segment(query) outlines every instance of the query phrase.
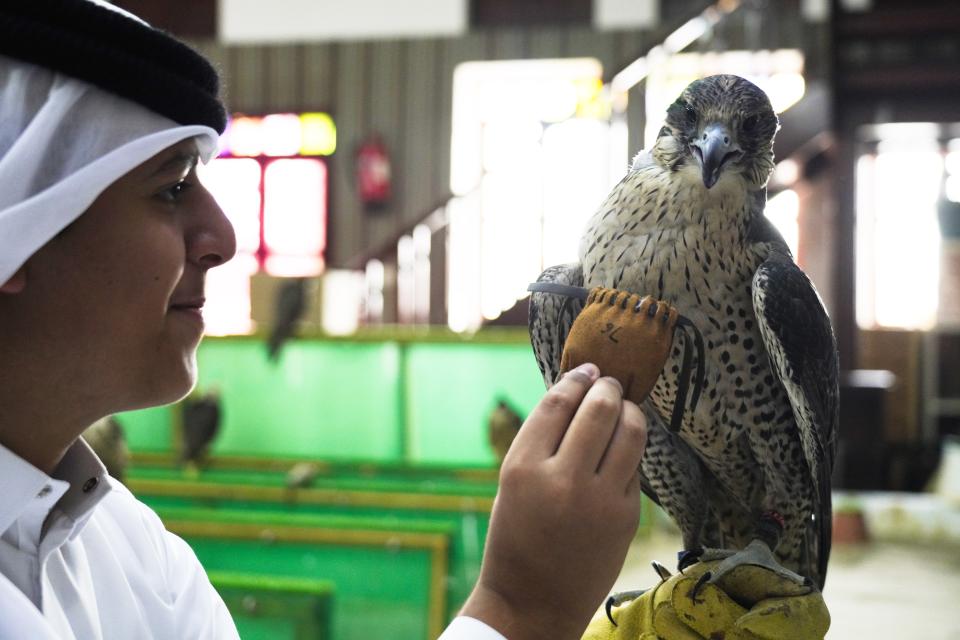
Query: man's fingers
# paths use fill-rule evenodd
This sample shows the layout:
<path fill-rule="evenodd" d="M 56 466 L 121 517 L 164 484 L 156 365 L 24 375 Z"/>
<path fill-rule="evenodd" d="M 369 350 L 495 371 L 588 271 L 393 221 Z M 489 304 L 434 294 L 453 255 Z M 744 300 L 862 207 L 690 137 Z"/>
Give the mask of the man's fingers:
<path fill-rule="evenodd" d="M 548 457 L 556 452 L 573 417 L 588 391 L 599 376 L 599 369 L 593 364 L 586 363 L 567 373 L 555 384 L 550 388 L 528 417 L 513 442 L 510 451 L 514 456 L 531 454 L 540 458 Z"/>
<path fill-rule="evenodd" d="M 630 401 L 624 401 L 619 422 L 598 469 L 598 473 L 609 476 L 615 485 L 629 488 L 635 477 L 647 441 L 647 423 L 642 411 L 636 404 Z"/>
<path fill-rule="evenodd" d="M 602 378 L 589 389 L 560 444 L 556 457 L 569 466 L 573 472 L 588 471 L 592 473 L 596 470 L 615 430 L 622 408 L 622 389 L 619 383 L 611 378 Z"/>

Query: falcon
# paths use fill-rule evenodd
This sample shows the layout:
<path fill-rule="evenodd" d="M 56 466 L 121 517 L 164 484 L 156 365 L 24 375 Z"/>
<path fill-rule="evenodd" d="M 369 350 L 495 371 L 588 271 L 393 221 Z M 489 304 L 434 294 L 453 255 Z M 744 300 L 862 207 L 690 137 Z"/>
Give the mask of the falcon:
<path fill-rule="evenodd" d="M 220 390 L 216 387 L 212 387 L 203 393 L 197 389 L 181 402 L 182 434 L 179 461 L 189 476 L 198 476 L 201 469 L 206 465 L 210 449 L 220 429 L 222 415 Z"/>
<path fill-rule="evenodd" d="M 274 320 L 267 342 L 268 360 L 275 363 L 279 360 L 283 346 L 295 333 L 297 325 L 303 315 L 306 308 L 307 289 L 307 278 L 289 278 L 277 287 L 274 302 Z"/>
<path fill-rule="evenodd" d="M 122 426 L 114 416 L 107 416 L 95 422 L 82 433 L 83 438 L 103 463 L 110 475 L 121 482 L 125 481 L 125 473 L 130 461 L 130 453 Z"/>
<path fill-rule="evenodd" d="M 653 147 L 638 154 L 625 176 L 590 219 L 579 246 L 579 262 L 547 268 L 530 290 L 529 325 L 532 346 L 547 387 L 557 382 L 564 342 L 584 302 L 561 292 L 606 287 L 653 297 L 674 307 L 703 333 L 702 376 L 698 403 L 671 422 L 677 397 L 683 397 L 682 340 L 675 339 L 661 375 L 643 405 L 649 424 L 648 444 L 639 469 L 642 487 L 677 523 L 682 534 L 681 570 L 701 559 L 725 559 L 704 581 L 714 581 L 741 564 L 761 564 L 804 586 L 824 586 L 831 541 L 831 476 L 837 441 L 838 354 L 831 324 L 814 286 L 794 261 L 784 240 L 763 214 L 767 181 L 774 167 L 772 145 L 779 123 L 766 94 L 751 82 L 730 74 L 693 81 L 667 110 L 666 120 Z"/>
<path fill-rule="evenodd" d="M 488 441 L 499 465 L 502 463 L 523 422 L 523 417 L 503 398 L 498 398 L 496 405 L 488 416 L 487 429 Z"/>

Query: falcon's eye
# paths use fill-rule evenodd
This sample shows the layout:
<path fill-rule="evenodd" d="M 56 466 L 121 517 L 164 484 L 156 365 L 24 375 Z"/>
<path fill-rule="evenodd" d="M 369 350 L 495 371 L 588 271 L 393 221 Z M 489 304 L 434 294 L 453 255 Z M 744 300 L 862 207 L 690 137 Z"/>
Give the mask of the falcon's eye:
<path fill-rule="evenodd" d="M 741 126 L 744 132 L 749 133 L 755 130 L 759 123 L 760 119 L 759 115 L 755 114 L 744 119 Z"/>
<path fill-rule="evenodd" d="M 690 126 L 696 125 L 697 119 L 697 114 L 695 110 L 691 107 L 686 104 L 683 113 L 683 117 L 686 124 Z"/>

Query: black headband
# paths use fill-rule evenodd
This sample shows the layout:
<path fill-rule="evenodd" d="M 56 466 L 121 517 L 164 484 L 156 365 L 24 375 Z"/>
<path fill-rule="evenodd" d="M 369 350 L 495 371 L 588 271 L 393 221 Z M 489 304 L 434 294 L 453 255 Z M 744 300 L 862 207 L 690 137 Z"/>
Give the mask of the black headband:
<path fill-rule="evenodd" d="M 142 105 L 182 125 L 203 124 L 223 133 L 226 123 L 226 111 L 219 97 L 219 77 L 213 66 L 201 55 L 185 44 L 166 33 L 105 7 L 83 0 L 1 0 L 0 5 L 0 54 L 38 65 L 85 81 Z"/>

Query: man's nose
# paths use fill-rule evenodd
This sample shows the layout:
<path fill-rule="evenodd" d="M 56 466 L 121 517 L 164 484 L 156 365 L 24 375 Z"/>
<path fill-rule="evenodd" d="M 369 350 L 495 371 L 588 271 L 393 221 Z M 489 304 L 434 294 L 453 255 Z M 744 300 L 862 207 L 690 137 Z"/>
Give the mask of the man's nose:
<path fill-rule="evenodd" d="M 188 258 L 205 269 L 209 269 L 220 265 L 230 260 L 236 254 L 236 236 L 232 225 L 220 206 L 205 187 L 199 186 L 203 191 L 198 203 L 202 210 L 198 212 L 197 219 L 198 223 L 188 248 Z"/>

